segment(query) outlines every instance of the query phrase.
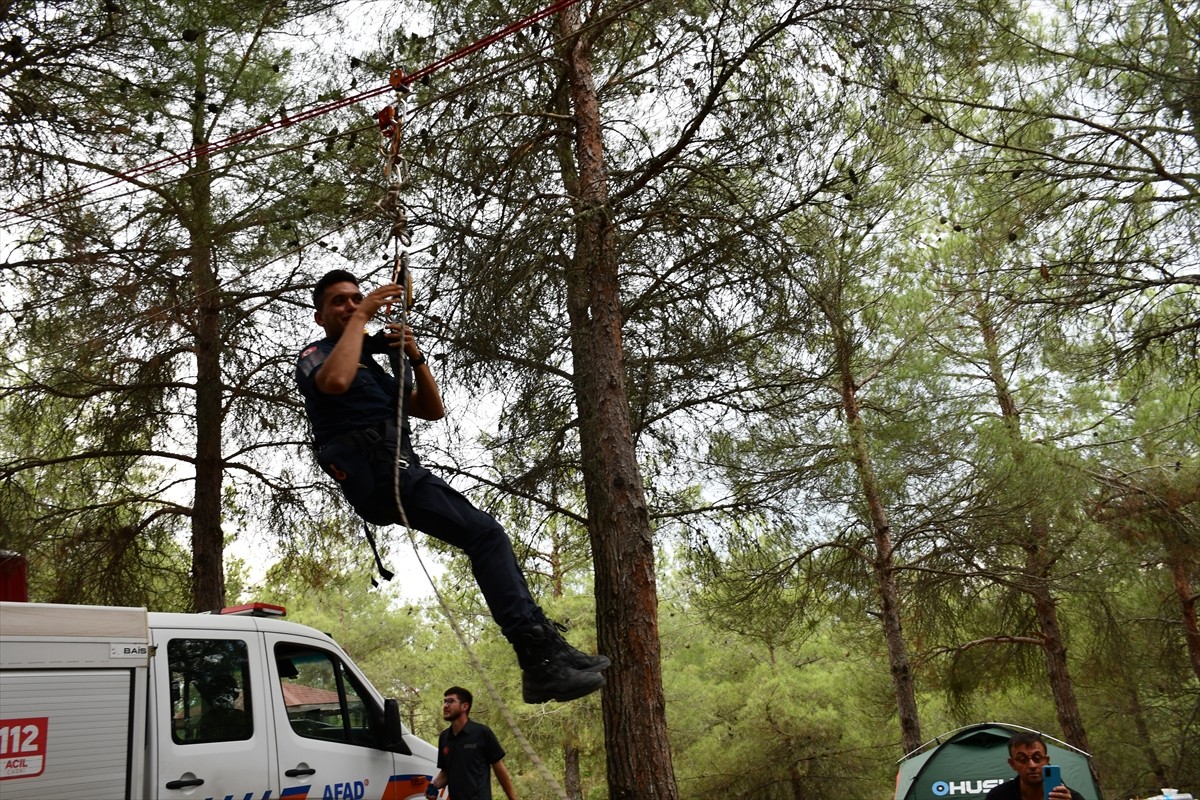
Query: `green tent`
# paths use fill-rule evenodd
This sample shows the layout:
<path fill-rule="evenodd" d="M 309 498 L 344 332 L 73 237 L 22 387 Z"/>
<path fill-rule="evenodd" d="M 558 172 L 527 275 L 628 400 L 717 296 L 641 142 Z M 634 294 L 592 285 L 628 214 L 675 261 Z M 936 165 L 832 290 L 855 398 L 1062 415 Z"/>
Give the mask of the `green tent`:
<path fill-rule="evenodd" d="M 998 723 L 981 723 L 949 732 L 915 750 L 900 761 L 896 781 L 895 800 L 981 800 L 993 786 L 1016 776 L 1008 764 L 1007 740 L 1016 732 L 1035 732 L 1019 726 Z M 1060 766 L 1063 782 L 1080 793 L 1087 800 L 1101 800 L 1089 768 L 1090 755 L 1070 745 L 1043 734 L 1051 763 Z"/>

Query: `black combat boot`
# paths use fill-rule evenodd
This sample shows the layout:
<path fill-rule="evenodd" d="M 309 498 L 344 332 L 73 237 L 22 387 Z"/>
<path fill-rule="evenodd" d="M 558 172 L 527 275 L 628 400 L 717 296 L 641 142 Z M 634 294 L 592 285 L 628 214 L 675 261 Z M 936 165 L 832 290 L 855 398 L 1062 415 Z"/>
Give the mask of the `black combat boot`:
<path fill-rule="evenodd" d="M 564 702 L 582 697 L 602 687 L 605 682 L 603 676 L 597 672 L 583 671 L 572 667 L 553 629 L 540 625 L 526 633 L 519 634 L 514 638 L 513 645 L 523 672 L 522 680 L 523 698 L 526 703 L 539 704 L 553 700 Z"/>
<path fill-rule="evenodd" d="M 547 617 L 542 610 L 538 609 L 538 616 L 540 621 L 556 640 L 556 645 L 565 656 L 566 662 L 574 669 L 587 672 L 598 672 L 608 668 L 611 664 L 610 659 L 603 655 L 589 655 L 571 646 L 561 634 L 568 630 L 567 626 Z"/>

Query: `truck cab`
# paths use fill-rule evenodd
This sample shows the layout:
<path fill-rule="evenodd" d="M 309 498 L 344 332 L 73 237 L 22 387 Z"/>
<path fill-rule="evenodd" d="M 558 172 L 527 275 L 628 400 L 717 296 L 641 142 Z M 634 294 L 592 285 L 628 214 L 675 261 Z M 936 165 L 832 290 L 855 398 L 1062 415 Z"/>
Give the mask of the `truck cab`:
<path fill-rule="evenodd" d="M 278 618 L 282 608 L 262 605 L 243 607 L 226 614 L 148 613 L 141 609 L 0 603 L 0 772 L 0 792 L 6 800 L 88 798 L 176 798 L 191 800 L 375 800 L 419 798 L 436 770 L 436 749 L 403 728 L 395 701 L 385 701 L 336 643 L 322 632 Z"/>

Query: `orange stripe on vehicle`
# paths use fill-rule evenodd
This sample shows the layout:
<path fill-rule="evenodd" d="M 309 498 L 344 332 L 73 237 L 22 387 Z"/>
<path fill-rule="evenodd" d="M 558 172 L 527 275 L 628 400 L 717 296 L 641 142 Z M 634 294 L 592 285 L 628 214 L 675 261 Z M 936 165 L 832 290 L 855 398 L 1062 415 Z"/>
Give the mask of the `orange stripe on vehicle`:
<path fill-rule="evenodd" d="M 415 795 L 423 795 L 426 787 L 430 781 L 430 776 L 424 775 L 393 775 L 389 779 L 381 800 L 405 800 Z"/>

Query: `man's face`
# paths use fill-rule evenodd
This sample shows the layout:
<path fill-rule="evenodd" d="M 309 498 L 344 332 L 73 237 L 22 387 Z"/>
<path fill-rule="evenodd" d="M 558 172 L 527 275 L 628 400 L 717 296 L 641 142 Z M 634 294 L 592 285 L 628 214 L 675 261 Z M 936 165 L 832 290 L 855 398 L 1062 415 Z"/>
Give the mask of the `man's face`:
<path fill-rule="evenodd" d="M 351 316 L 362 301 L 363 296 L 358 286 L 349 280 L 333 284 L 326 288 L 321 305 L 315 316 L 316 321 L 325 331 L 330 338 L 337 338 L 344 332 Z"/>
<path fill-rule="evenodd" d="M 1011 768 L 1017 772 L 1021 783 L 1030 786 L 1039 786 L 1043 783 L 1042 767 L 1048 760 L 1045 748 L 1039 741 L 1028 744 L 1018 744 L 1012 748 L 1008 762 Z"/>
<path fill-rule="evenodd" d="M 466 713 L 468 707 L 455 695 L 444 696 L 442 708 L 443 719 L 448 722 L 452 722 L 458 719 L 462 715 Z"/>

